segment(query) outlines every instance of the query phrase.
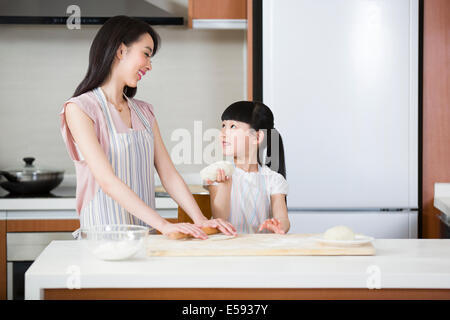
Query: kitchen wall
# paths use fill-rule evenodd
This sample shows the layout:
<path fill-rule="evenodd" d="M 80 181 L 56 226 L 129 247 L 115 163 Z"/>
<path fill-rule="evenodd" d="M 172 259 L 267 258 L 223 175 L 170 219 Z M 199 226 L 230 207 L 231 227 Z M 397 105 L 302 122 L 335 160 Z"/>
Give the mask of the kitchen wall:
<path fill-rule="evenodd" d="M 2 98 L 0 106 L 0 169 L 22 166 L 22 157 L 31 156 L 36 157 L 38 165 L 66 170 L 68 174 L 74 174 L 74 168 L 65 148 L 59 129 L 59 113 L 64 101 L 70 97 L 87 71 L 89 47 L 100 26 L 82 26 L 81 30 L 68 30 L 65 26 L 25 25 L 0 25 L 0 94 Z M 153 70 L 140 81 L 136 98 L 153 103 L 164 142 L 170 154 L 179 141 L 171 141 L 172 134 L 183 127 L 194 138 L 194 122 L 197 121 L 197 138 L 201 125 L 201 133 L 210 128 L 220 128 L 220 114 L 231 103 L 245 98 L 245 30 L 192 30 L 187 28 L 187 0 L 149 1 L 171 12 L 185 17 L 185 26 L 154 26 L 162 39 L 162 48 L 153 59 Z M 195 163 L 194 154 L 202 141 L 191 141 L 191 164 L 185 163 L 175 165 L 179 171 L 185 173 L 197 173 L 206 163 Z M 202 142 L 204 147 L 210 142 Z"/>

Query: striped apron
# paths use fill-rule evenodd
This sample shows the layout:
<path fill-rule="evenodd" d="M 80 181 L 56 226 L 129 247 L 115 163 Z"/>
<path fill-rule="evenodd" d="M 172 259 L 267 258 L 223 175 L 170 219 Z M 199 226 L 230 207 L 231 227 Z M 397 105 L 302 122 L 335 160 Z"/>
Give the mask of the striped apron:
<path fill-rule="evenodd" d="M 270 199 L 267 189 L 265 176 L 261 171 L 261 166 L 258 165 L 258 172 L 248 172 L 236 167 L 232 176 L 232 183 L 230 199 L 230 209 L 229 222 L 235 226 L 238 233 L 257 233 L 260 225 L 267 219 L 272 218 Z M 260 233 L 269 233 L 265 229 Z"/>
<path fill-rule="evenodd" d="M 131 188 L 149 207 L 155 209 L 154 186 L 154 142 L 152 129 L 150 123 L 133 101 L 124 95 L 128 101 L 130 106 L 138 116 L 146 130 L 131 130 L 125 133 L 119 133 L 117 132 L 109 110 L 105 96 L 100 88 L 92 90 L 100 103 L 103 112 L 105 116 L 109 135 L 109 148 L 108 159 L 114 171 L 115 175 Z M 155 232 L 155 230 L 144 222 L 128 212 L 118 203 L 108 195 L 99 187 L 93 199 L 87 204 L 83 208 L 80 213 L 80 227 L 84 228 L 92 226 L 111 224 L 121 224 L 142 225 L 150 228 L 150 232 Z M 79 233 L 79 229 L 73 233 L 74 238 L 78 238 Z"/>

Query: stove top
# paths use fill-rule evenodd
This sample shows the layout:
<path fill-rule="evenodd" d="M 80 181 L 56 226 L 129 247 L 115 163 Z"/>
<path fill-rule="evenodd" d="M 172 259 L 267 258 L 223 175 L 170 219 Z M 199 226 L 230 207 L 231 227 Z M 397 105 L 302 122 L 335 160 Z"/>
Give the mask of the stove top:
<path fill-rule="evenodd" d="M 56 188 L 49 193 L 45 194 L 38 194 L 26 195 L 14 194 L 10 193 L 4 189 L 0 187 L 0 199 L 16 199 L 39 198 L 75 198 L 76 194 L 76 187 L 68 186 L 61 186 Z"/>

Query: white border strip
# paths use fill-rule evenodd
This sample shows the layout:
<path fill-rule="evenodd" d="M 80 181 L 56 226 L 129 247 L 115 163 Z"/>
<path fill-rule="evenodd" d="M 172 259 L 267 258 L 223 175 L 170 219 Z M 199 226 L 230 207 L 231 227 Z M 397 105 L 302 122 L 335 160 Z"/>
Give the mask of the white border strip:
<path fill-rule="evenodd" d="M 6 210 L 4 211 L 15 210 L 75 210 L 76 206 L 76 202 L 75 198 L 14 198 L 10 199 L 0 199 L 0 210 Z"/>
<path fill-rule="evenodd" d="M 65 211 L 25 211 L 22 210 L 18 211 L 11 211 L 7 212 L 7 220 L 44 220 L 51 219 L 66 220 L 79 219 L 78 215 L 75 210 Z"/>
<path fill-rule="evenodd" d="M 241 30 L 247 29 L 247 20 L 245 19 L 193 19 L 192 21 L 192 25 L 193 29 L 243 29 Z"/>

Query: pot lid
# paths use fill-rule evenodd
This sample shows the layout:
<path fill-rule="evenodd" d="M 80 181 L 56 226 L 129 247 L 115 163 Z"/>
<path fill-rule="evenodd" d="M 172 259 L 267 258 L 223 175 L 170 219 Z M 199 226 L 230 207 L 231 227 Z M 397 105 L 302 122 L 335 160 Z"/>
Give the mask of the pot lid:
<path fill-rule="evenodd" d="M 32 163 L 35 161 L 35 157 L 26 157 L 22 159 L 25 163 L 23 167 L 21 168 L 11 169 L 5 170 L 3 170 L 12 174 L 20 173 L 23 175 L 32 175 L 44 173 L 61 173 L 65 171 L 61 170 L 56 170 L 39 168 Z"/>

